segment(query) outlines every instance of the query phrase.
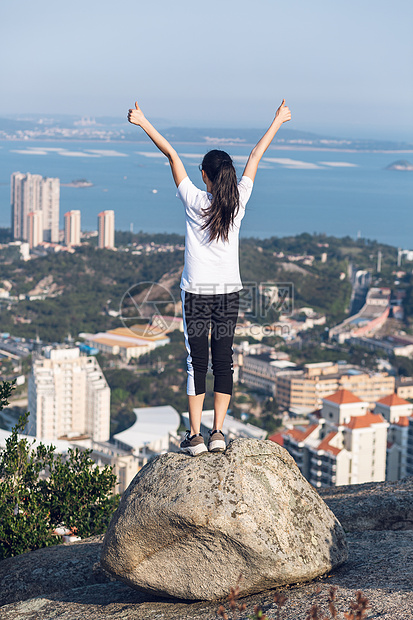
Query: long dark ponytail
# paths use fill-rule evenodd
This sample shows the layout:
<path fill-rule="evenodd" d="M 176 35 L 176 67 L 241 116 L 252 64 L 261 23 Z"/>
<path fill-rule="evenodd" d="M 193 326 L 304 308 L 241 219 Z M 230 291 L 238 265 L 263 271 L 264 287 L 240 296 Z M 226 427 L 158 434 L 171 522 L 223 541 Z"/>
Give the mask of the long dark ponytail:
<path fill-rule="evenodd" d="M 209 241 L 219 240 L 228 241 L 228 235 L 230 227 L 232 226 L 239 209 L 239 196 L 236 173 L 231 157 L 226 152 L 219 150 L 211 150 L 204 157 L 202 163 L 202 167 L 212 184 L 212 191 L 213 197 L 210 206 L 203 210 L 205 221 L 202 227 L 203 230 L 207 229 L 209 233 Z"/>

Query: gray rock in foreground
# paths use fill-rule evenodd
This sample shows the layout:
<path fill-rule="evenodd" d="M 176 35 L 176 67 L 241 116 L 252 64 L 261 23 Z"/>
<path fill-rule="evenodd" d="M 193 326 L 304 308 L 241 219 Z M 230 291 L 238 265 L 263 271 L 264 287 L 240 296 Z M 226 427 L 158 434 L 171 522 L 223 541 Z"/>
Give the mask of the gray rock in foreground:
<path fill-rule="evenodd" d="M 270 441 L 240 439 L 232 442 L 223 454 L 206 453 L 196 458 L 170 452 L 157 458 L 140 471 L 123 497 L 120 505 L 113 517 L 104 540 L 101 563 L 107 571 L 130 586 L 154 594 L 190 600 L 212 600 L 225 597 L 242 572 L 241 596 L 266 590 L 284 584 L 300 583 L 324 574 L 347 560 L 347 547 L 343 530 L 336 518 L 311 485 L 305 480 L 291 456 L 281 447 Z"/>

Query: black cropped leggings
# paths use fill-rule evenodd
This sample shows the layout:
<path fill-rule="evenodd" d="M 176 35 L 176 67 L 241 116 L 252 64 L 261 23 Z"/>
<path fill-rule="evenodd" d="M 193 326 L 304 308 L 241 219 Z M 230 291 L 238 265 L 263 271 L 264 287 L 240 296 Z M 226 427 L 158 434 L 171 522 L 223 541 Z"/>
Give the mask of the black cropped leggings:
<path fill-rule="evenodd" d="M 233 382 L 233 351 L 232 347 L 239 306 L 239 292 L 224 294 L 198 295 L 181 290 L 185 343 L 188 354 L 187 361 L 187 395 L 196 395 L 205 393 L 209 354 L 208 338 L 211 329 L 211 344 L 212 366 L 214 378 L 214 391 L 227 394 L 232 394 Z"/>

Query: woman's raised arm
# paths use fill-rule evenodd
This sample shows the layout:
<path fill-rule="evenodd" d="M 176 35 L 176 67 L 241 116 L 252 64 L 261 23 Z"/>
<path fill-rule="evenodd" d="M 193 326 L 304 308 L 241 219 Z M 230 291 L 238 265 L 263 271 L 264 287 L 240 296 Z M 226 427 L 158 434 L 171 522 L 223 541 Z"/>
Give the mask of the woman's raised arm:
<path fill-rule="evenodd" d="M 146 118 L 136 102 L 135 103 L 135 109 L 129 109 L 128 116 L 129 122 L 141 127 L 161 152 L 168 158 L 176 186 L 178 187 L 183 179 L 188 176 L 182 162 L 177 153 L 170 144 L 153 126 Z"/>
<path fill-rule="evenodd" d="M 285 98 L 278 109 L 271 125 L 267 131 L 252 150 L 244 170 L 243 175 L 248 177 L 253 181 L 254 181 L 259 163 L 263 155 L 272 141 L 276 133 L 283 123 L 289 121 L 291 118 L 291 113 L 289 109 L 285 104 Z"/>

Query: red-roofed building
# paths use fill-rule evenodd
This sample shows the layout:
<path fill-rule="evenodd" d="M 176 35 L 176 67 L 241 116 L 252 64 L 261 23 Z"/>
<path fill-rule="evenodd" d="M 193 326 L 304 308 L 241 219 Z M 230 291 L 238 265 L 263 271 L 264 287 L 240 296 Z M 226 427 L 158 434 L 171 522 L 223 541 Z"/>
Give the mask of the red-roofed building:
<path fill-rule="evenodd" d="M 381 399 L 376 403 L 375 412 L 383 415 L 388 422 L 395 423 L 402 417 L 408 417 L 413 415 L 413 404 L 402 398 L 395 393 L 393 393 Z"/>
<path fill-rule="evenodd" d="M 316 487 L 352 484 L 385 480 L 386 465 L 387 430 L 389 424 L 380 413 L 373 413 L 368 410 L 368 403 L 362 400 L 348 390 L 342 389 L 324 397 L 322 408 L 309 416 L 312 423 L 306 428 L 300 427 L 292 428 L 283 433 L 285 447 L 295 459 L 304 476 Z"/>
<path fill-rule="evenodd" d="M 313 424 L 306 427 L 297 427 L 289 429 L 283 433 L 284 446 L 293 457 L 305 477 L 307 477 L 306 452 L 306 442 L 313 434 L 318 437 L 319 428 L 319 424 Z"/>
<path fill-rule="evenodd" d="M 349 391 L 345 389 L 341 389 L 332 394 L 325 397 L 324 400 L 335 403 L 340 405 L 345 404 L 355 403 L 359 403 L 364 402 L 354 394 Z"/>
<path fill-rule="evenodd" d="M 366 413 L 369 403 L 361 400 L 361 399 L 351 392 L 345 389 L 341 389 L 330 395 L 326 396 L 323 400 L 322 417 L 333 424 L 338 425 L 349 422 L 352 416 L 362 416 Z"/>
<path fill-rule="evenodd" d="M 395 393 L 392 393 L 377 401 L 378 404 L 382 404 L 388 406 L 407 405 L 411 404 L 408 401 L 402 398 Z"/>
<path fill-rule="evenodd" d="M 284 445 L 284 440 L 282 431 L 278 433 L 276 433 L 268 437 L 268 439 L 282 446 Z"/>
<path fill-rule="evenodd" d="M 399 419 L 395 424 L 398 426 L 405 427 L 409 427 L 409 417 L 407 416 L 403 416 L 399 418 Z"/>
<path fill-rule="evenodd" d="M 318 451 L 323 451 L 328 452 L 335 455 L 339 454 L 342 449 L 343 448 L 341 448 L 336 447 L 330 443 L 333 439 L 337 437 L 337 433 L 335 432 L 331 432 L 322 440 L 318 446 Z"/>
<path fill-rule="evenodd" d="M 385 422 L 384 418 L 379 414 L 374 414 L 368 411 L 365 415 L 361 416 L 355 416 L 351 417 L 349 422 L 342 425 L 353 430 L 356 429 L 368 428 L 374 424 L 380 424 Z"/>

